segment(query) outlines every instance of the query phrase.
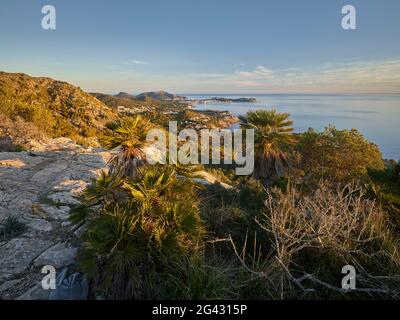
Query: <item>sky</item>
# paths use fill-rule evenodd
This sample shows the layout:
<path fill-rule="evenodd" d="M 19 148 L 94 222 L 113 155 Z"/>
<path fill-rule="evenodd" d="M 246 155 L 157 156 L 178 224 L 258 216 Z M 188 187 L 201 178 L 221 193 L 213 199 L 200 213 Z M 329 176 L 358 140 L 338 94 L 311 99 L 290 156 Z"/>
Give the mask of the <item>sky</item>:
<path fill-rule="evenodd" d="M 120 91 L 135 93 L 161 89 L 176 93 L 359 93 L 400 93 L 400 0 L 394 0 L 273 0 L 200 0 L 143 0 L 139 1 L 71 0 L 0 0 L 0 70 L 8 72 L 22 72 L 34 76 L 45 76 L 69 82 L 91 92 L 116 93 Z M 343 5 L 353 5 L 356 10 L 357 30 L 344 30 L 341 25 Z M 53 5 L 56 9 L 56 30 L 44 30 L 41 26 L 43 5 Z"/>

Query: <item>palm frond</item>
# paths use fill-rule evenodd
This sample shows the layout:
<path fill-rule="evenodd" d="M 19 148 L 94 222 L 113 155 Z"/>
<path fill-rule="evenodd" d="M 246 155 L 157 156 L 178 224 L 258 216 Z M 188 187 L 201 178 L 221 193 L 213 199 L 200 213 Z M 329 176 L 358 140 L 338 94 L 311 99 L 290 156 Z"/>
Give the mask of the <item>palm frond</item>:
<path fill-rule="evenodd" d="M 289 119 L 289 114 L 285 113 L 280 113 L 275 110 L 257 110 L 250 111 L 244 116 L 239 117 L 241 127 L 245 129 L 255 129 L 255 166 L 253 176 L 263 181 L 264 185 L 268 185 L 270 181 L 274 180 L 285 174 L 285 173 L 290 166 L 285 152 L 289 146 L 293 145 L 296 141 L 296 137 L 292 134 L 293 130 L 292 126 L 294 122 Z"/>

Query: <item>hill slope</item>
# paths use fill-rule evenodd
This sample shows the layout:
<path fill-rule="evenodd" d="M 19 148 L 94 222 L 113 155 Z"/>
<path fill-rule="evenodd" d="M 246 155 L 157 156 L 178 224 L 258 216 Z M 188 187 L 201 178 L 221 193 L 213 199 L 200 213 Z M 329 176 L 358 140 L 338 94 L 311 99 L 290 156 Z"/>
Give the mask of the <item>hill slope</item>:
<path fill-rule="evenodd" d="M 180 100 L 184 100 L 186 98 L 180 96 L 169 93 L 165 91 L 153 91 L 151 92 L 145 92 L 138 95 L 135 98 L 139 100 L 144 100 L 148 98 L 150 98 L 162 101 Z"/>
<path fill-rule="evenodd" d="M 115 119 L 117 116 L 116 112 L 89 94 L 77 87 L 65 82 L 43 77 L 33 77 L 20 73 L 10 73 L 0 72 L 0 114 L 3 119 L 6 118 L 12 121 L 17 119 L 35 126 L 38 132 L 50 137 L 70 137 L 76 140 L 83 140 L 90 144 L 95 144 L 97 132 L 105 127 L 105 124 Z M 6 128 L 2 126 L 0 132 L 0 136 L 7 134 L 12 136 L 13 132 L 10 128 Z M 29 135 L 29 131 L 25 134 Z"/>
<path fill-rule="evenodd" d="M 93 96 L 106 105 L 116 110 L 118 106 L 123 106 L 127 108 L 137 108 L 142 106 L 143 102 L 139 101 L 134 98 L 134 96 L 126 95 L 120 95 L 120 94 L 115 96 L 99 93 L 89 93 Z"/>
<path fill-rule="evenodd" d="M 120 92 L 116 95 L 114 96 L 117 98 L 122 98 L 135 99 L 135 95 L 132 95 L 125 92 Z"/>

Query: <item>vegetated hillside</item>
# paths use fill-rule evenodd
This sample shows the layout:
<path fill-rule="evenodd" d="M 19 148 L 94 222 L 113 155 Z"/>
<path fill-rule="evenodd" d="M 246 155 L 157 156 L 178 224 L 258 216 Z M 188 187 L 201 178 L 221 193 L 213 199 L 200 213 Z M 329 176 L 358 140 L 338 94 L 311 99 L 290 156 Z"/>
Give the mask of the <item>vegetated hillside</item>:
<path fill-rule="evenodd" d="M 177 112 L 182 111 L 186 109 L 186 104 L 181 101 L 173 100 L 158 100 L 151 97 L 143 97 L 143 100 L 138 100 L 135 96 L 125 93 L 121 92 L 115 96 L 99 93 L 90 93 L 95 97 L 109 107 L 115 109 L 120 106 L 125 108 L 126 110 L 130 110 L 131 114 L 141 114 L 146 117 L 150 117 L 152 120 L 156 119 L 166 112 Z"/>
<path fill-rule="evenodd" d="M 12 73 L 0 72 L 0 113 L 2 117 L 6 117 L 12 121 L 16 119 L 34 126 L 40 132 L 49 137 L 70 137 L 80 142 L 84 142 L 90 144 L 96 144 L 96 136 L 105 126 L 109 122 L 113 120 L 117 117 L 117 113 L 97 99 L 79 88 L 65 82 L 43 77 L 33 77 L 20 73 Z M 18 137 L 13 137 L 15 131 L 6 128 L 4 124 L 1 127 L 0 136 L 9 135 L 13 138 L 18 139 Z"/>
<path fill-rule="evenodd" d="M 161 90 L 158 91 L 154 91 L 144 92 L 137 95 L 130 94 L 125 92 L 120 92 L 114 97 L 121 98 L 126 98 L 130 99 L 143 101 L 148 99 L 152 99 L 160 101 L 184 100 L 187 98 L 182 96 L 177 95 Z"/>
<path fill-rule="evenodd" d="M 141 101 L 136 100 L 133 96 L 127 94 L 125 95 L 121 94 L 121 93 L 115 96 L 105 94 L 101 93 L 91 93 L 92 97 L 93 96 L 108 106 L 115 109 L 119 106 L 123 106 L 127 108 L 137 108 L 142 106 L 143 102 Z"/>
<path fill-rule="evenodd" d="M 161 90 L 162 91 L 158 91 L 146 92 L 142 93 L 136 96 L 135 98 L 139 100 L 144 100 L 148 98 L 150 98 L 162 101 L 177 100 L 183 100 L 186 98 L 166 92 Z"/>
<path fill-rule="evenodd" d="M 116 95 L 115 96 L 115 97 L 120 98 L 126 98 L 135 99 L 135 95 L 130 94 L 125 92 L 120 92 Z"/>
<path fill-rule="evenodd" d="M 101 101 L 108 106 L 112 108 L 116 108 L 119 106 L 123 106 L 127 108 L 134 108 L 145 109 L 144 107 L 145 105 L 156 109 L 162 109 L 168 106 L 174 106 L 174 101 L 170 100 L 155 99 L 149 96 L 142 96 L 141 99 L 137 99 L 134 95 L 132 95 L 122 92 L 121 92 L 115 96 L 101 93 L 91 93 L 94 97 Z"/>

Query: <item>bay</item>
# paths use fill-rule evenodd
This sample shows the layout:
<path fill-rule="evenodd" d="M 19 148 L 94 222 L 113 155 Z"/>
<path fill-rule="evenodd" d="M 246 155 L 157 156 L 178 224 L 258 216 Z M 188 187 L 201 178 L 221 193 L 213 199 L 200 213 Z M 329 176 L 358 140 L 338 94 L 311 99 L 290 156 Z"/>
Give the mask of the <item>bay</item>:
<path fill-rule="evenodd" d="M 207 109 L 216 110 L 226 110 L 236 115 L 244 115 L 248 110 L 265 109 L 275 109 L 280 112 L 289 113 L 294 123 L 295 132 L 302 132 L 310 128 L 321 130 L 332 124 L 339 129 L 357 129 L 369 140 L 379 146 L 384 158 L 400 160 L 400 94 L 274 94 L 258 94 L 254 95 L 238 94 L 213 94 L 185 94 L 190 99 L 208 99 L 214 97 L 239 98 L 237 97 L 254 98 L 258 101 L 254 103 L 217 103 L 197 104 L 193 105 L 194 109 L 201 110 Z"/>

